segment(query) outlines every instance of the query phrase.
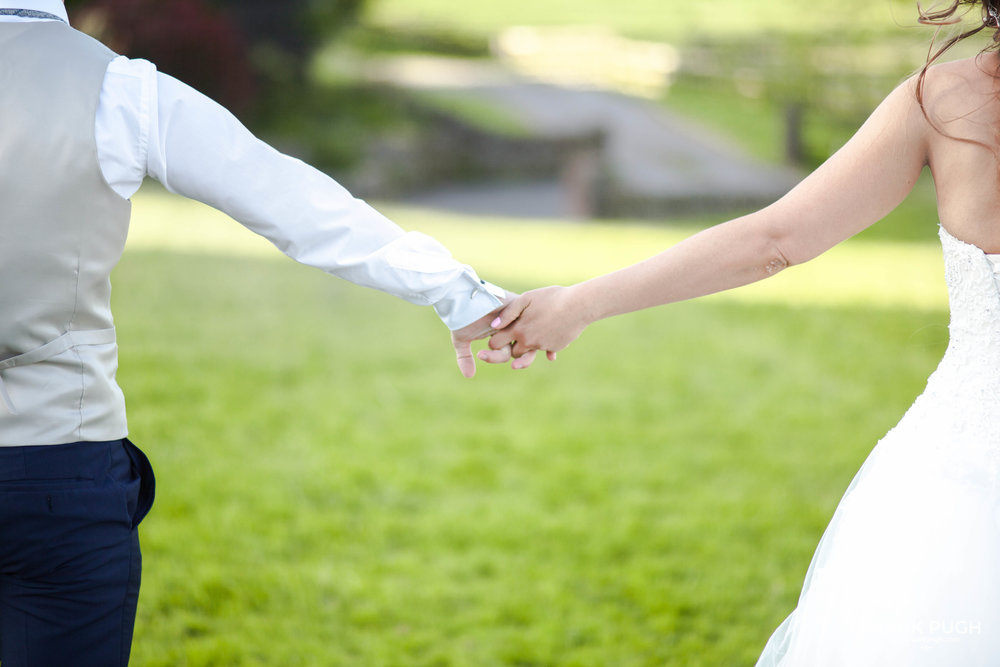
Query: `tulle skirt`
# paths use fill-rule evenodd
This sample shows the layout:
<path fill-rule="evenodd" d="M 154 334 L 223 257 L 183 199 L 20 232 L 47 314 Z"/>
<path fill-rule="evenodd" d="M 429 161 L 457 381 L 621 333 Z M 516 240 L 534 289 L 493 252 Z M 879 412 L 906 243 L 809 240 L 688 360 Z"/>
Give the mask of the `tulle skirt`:
<path fill-rule="evenodd" d="M 955 420 L 918 401 L 900 424 L 876 446 L 845 494 L 814 555 L 797 608 L 773 634 L 759 660 L 758 667 L 887 667 L 968 667 L 1000 665 L 1000 509 L 998 503 L 995 443 L 979 429 L 973 434 L 955 426 Z"/>

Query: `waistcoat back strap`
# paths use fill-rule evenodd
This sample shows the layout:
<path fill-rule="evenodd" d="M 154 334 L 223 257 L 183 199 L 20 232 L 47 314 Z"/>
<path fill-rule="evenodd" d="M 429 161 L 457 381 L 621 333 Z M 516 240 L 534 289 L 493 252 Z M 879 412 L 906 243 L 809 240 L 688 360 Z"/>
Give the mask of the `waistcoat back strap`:
<path fill-rule="evenodd" d="M 74 347 L 81 345 L 91 345 L 110 344 L 116 341 L 115 328 L 81 331 L 70 331 L 43 345 L 27 352 L 0 360 L 0 400 L 11 414 L 17 414 L 16 408 L 3 382 L 2 371 L 11 368 L 43 362 Z"/>

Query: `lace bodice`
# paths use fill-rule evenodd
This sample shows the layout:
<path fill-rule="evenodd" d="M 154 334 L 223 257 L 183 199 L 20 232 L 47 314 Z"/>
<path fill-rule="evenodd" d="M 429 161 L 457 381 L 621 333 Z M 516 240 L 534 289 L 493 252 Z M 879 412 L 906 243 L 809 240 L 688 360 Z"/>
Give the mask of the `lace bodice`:
<path fill-rule="evenodd" d="M 939 233 L 942 243 L 945 265 L 945 276 L 949 294 L 952 339 L 975 339 L 978 345 L 997 345 L 1000 339 L 1000 255 L 988 255 L 976 246 L 957 239 L 941 227 Z"/>
<path fill-rule="evenodd" d="M 901 421 L 883 440 L 936 452 L 938 456 L 931 457 L 937 464 L 963 471 L 962 475 L 985 475 L 991 487 L 1000 488 L 1000 255 L 988 255 L 976 246 L 957 239 L 942 227 L 939 232 L 944 254 L 945 275 L 951 312 L 949 345 L 941 362 L 929 379 L 926 388 Z"/>

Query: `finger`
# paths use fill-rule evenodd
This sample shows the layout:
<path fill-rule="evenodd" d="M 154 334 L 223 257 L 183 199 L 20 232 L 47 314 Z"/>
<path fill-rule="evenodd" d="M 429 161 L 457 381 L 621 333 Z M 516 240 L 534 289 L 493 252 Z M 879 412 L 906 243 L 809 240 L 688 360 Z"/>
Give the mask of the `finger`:
<path fill-rule="evenodd" d="M 454 343 L 457 363 L 460 371 L 465 378 L 473 378 L 476 372 L 475 359 L 472 354 L 471 345 L 469 341 L 456 341 Z"/>
<path fill-rule="evenodd" d="M 492 364 L 503 364 L 511 359 L 509 346 L 506 346 L 499 350 L 485 349 L 479 351 L 477 356 L 479 360 Z"/>
<path fill-rule="evenodd" d="M 494 350 L 500 350 L 504 348 L 508 348 L 516 339 L 516 332 L 509 330 L 501 330 L 491 336 L 488 343 L 489 347 Z"/>
<path fill-rule="evenodd" d="M 556 361 L 557 357 L 557 352 L 551 351 L 547 351 L 546 354 L 548 360 L 551 361 Z"/>
<path fill-rule="evenodd" d="M 529 368 L 535 359 L 538 351 L 532 350 L 515 359 L 512 363 L 512 368 L 517 370 Z"/>
<path fill-rule="evenodd" d="M 520 341 L 514 341 L 511 345 L 511 355 L 516 358 L 524 356 L 530 353 L 534 353 L 538 351 L 538 348 L 529 347 Z"/>
<path fill-rule="evenodd" d="M 502 329 L 508 326 L 518 318 L 528 305 L 529 301 L 522 295 L 506 306 L 495 319 L 491 322 L 490 326 L 495 329 Z"/>

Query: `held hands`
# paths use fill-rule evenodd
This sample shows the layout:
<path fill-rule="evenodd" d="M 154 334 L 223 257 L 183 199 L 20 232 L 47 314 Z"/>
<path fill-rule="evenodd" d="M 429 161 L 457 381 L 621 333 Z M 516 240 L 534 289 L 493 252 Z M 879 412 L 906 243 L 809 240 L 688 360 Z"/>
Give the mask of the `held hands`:
<path fill-rule="evenodd" d="M 512 369 L 526 369 L 533 363 L 539 351 L 545 350 L 548 360 L 555 360 L 557 352 L 576 339 L 589 323 L 575 288 L 554 286 L 530 291 L 518 296 L 508 291 L 503 307 L 452 333 L 452 341 L 460 371 L 468 379 L 475 375 L 475 359 L 494 364 L 502 364 L 512 360 Z M 490 337 L 488 349 L 481 350 L 474 358 L 471 348 L 472 341 Z"/>
<path fill-rule="evenodd" d="M 504 306 L 490 313 L 462 328 L 451 332 L 451 339 L 456 354 L 456 358 L 460 371 L 465 378 L 472 378 L 476 373 L 475 358 L 472 353 L 471 345 L 473 341 L 485 338 L 494 334 L 498 331 L 491 323 L 496 321 Z M 517 295 L 507 291 L 502 303 L 510 304 Z"/>
<path fill-rule="evenodd" d="M 489 349 L 480 351 L 477 356 L 480 360 L 495 364 L 504 363 L 513 358 L 512 369 L 527 369 L 534 361 L 538 351 L 545 350 L 548 360 L 555 360 L 557 352 L 576 339 L 589 323 L 583 313 L 583 309 L 576 299 L 576 289 L 554 286 L 527 292 L 511 301 L 489 325 L 494 330 L 489 341 Z"/>

